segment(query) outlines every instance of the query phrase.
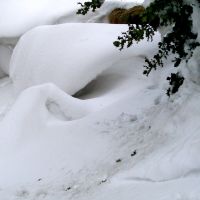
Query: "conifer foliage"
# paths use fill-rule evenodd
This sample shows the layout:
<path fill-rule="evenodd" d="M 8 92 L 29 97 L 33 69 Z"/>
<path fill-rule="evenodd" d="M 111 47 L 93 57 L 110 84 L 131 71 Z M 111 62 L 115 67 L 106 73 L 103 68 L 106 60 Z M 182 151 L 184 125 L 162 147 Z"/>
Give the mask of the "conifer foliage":
<path fill-rule="evenodd" d="M 79 14 L 86 15 L 90 9 L 94 12 L 97 8 L 100 8 L 103 2 L 100 0 L 92 0 L 87 2 L 81 3 L 79 2 L 78 4 L 82 6 L 80 7 L 82 8 L 78 9 L 77 14 Z"/>
<path fill-rule="evenodd" d="M 129 24 L 127 32 L 123 32 L 121 36 L 118 36 L 117 40 L 113 43 L 120 51 L 125 47 L 129 47 L 135 42 L 139 42 L 145 38 L 149 41 L 152 41 L 155 33 L 160 27 L 171 27 L 171 31 L 164 35 L 161 42 L 159 42 L 158 47 L 158 52 L 151 58 L 145 58 L 146 65 L 143 73 L 148 76 L 153 69 L 155 70 L 159 67 L 163 67 L 164 63 L 164 60 L 168 58 L 171 53 L 175 57 L 171 60 L 174 67 L 180 66 L 181 62 L 187 62 L 193 55 L 194 51 L 200 44 L 197 40 L 197 33 L 192 33 L 192 23 L 193 25 L 192 17 L 193 9 L 195 5 L 191 3 L 187 3 L 183 0 L 154 0 L 145 10 L 145 12 L 140 16 L 141 18 L 140 22 L 135 24 Z M 172 73 L 170 77 L 167 77 L 170 87 L 167 91 L 168 96 L 177 92 L 179 88 L 183 83 L 184 79 L 180 73 Z M 89 7 L 87 6 L 85 1 L 85 5 L 81 5 L 85 11 L 89 11 Z M 100 4 L 96 4 L 95 3 L 96 7 L 93 7 L 93 12 L 97 7 L 98 9 L 97 5 L 100 7 Z M 200 7 L 200 0 L 197 0 L 197 2 Z M 98 0 L 94 0 L 92 1 L 99 2 Z M 84 6 L 88 8 L 86 10 Z"/>

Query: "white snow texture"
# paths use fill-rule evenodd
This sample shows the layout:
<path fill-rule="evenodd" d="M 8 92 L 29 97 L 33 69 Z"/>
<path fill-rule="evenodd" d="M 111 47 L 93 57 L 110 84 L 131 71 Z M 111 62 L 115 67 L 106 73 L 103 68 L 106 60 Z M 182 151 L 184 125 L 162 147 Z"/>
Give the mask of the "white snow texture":
<path fill-rule="evenodd" d="M 0 200 L 69 200 L 133 200 L 200 200 L 200 136 L 199 132 L 200 110 L 199 66 L 200 50 L 196 50 L 193 57 L 187 64 L 181 63 L 181 71 L 185 77 L 185 81 L 179 92 L 169 99 L 165 94 L 168 86 L 166 78 L 173 71 L 171 61 L 166 61 L 164 67 L 152 72 L 147 79 L 143 74 L 144 58 L 153 56 L 158 50 L 157 45 L 161 38 L 160 33 L 156 33 L 152 43 L 145 39 L 139 43 L 134 43 L 130 48 L 120 51 L 114 47 L 112 43 L 122 32 L 127 30 L 127 25 L 114 25 L 108 24 L 107 15 L 112 9 L 119 7 L 128 8 L 142 1 L 105 1 L 102 7 L 94 13 L 90 12 L 85 16 L 76 16 L 77 0 L 1 0 L 0 5 L 0 135 Z M 199 8 L 195 5 L 193 16 L 193 30 L 198 33 L 198 41 L 200 41 L 200 15 Z M 143 5 L 147 6 L 152 1 L 146 0 Z"/>

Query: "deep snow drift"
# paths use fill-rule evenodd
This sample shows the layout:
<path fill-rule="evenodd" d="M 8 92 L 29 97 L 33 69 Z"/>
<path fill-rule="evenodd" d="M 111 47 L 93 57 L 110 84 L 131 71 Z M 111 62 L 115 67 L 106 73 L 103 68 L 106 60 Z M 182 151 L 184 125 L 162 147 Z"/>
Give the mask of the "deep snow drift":
<path fill-rule="evenodd" d="M 142 55 L 144 44 L 147 51 L 151 48 L 151 44 L 142 43 L 140 48 L 134 46 L 126 50 L 126 52 L 121 52 L 115 48 L 112 43 L 120 33 L 126 30 L 127 26 L 123 25 L 97 24 L 75 24 L 71 23 L 67 24 L 54 26 L 45 26 L 34 29 L 25 34 L 20 40 L 13 53 L 10 65 L 10 76 L 13 81 L 17 93 L 21 92 L 24 89 L 34 85 L 51 82 L 55 84 L 69 94 L 73 95 L 97 77 L 101 72 L 131 55 L 136 48 L 135 55 Z"/>
<path fill-rule="evenodd" d="M 0 13 L 0 28 L 1 26 L 0 35 L 0 50 L 1 54 L 0 61 L 0 77 L 4 77 L 9 74 L 9 65 L 11 57 L 12 52 L 15 46 L 22 35 L 33 28 L 42 25 L 47 25 L 69 23 L 78 23 L 82 22 L 95 23 L 100 23 L 104 22 L 107 23 L 107 16 L 113 8 L 120 7 L 128 8 L 140 2 L 139 0 L 134 2 L 130 2 L 126 0 L 123 0 L 123 4 L 119 1 L 114 1 L 106 0 L 101 8 L 96 12 L 90 12 L 84 16 L 76 14 L 78 7 L 77 2 L 82 2 L 84 1 L 72 0 L 74 1 L 62 0 L 57 1 L 53 0 L 40 0 L 23 0 L 19 1 L 15 0 L 9 0 L 7 1 L 0 1 L 0 7 L 4 11 Z"/>
<path fill-rule="evenodd" d="M 157 50 L 157 44 L 160 40 L 160 34 L 156 34 L 153 42 L 149 43 L 145 40 L 121 52 L 113 48 L 112 41 L 127 27 L 123 25 L 95 24 L 80 23 L 69 23 L 61 25 L 51 25 L 34 28 L 23 35 L 12 53 L 12 48 L 8 45 L 0 48 L 0 59 L 0 66 L 10 65 L 10 70 L 2 66 L 3 73 L 9 73 L 10 77 L 0 79 L 0 200 L 33 200 L 38 199 L 53 200 L 57 199 L 62 200 L 70 199 L 77 200 L 111 200 L 115 199 L 138 200 L 196 200 L 200 199 L 200 159 L 199 155 L 200 151 L 199 123 L 200 117 L 200 89 L 197 80 L 198 70 L 195 77 L 191 76 L 190 66 L 197 67 L 199 51 L 196 51 L 194 58 L 187 66 L 182 66 L 186 79 L 178 94 L 169 99 L 165 94 L 167 86 L 166 78 L 171 71 L 171 63 L 166 62 L 165 68 L 156 70 L 148 78 L 142 75 L 145 56 L 152 57 Z M 61 6 L 62 1 L 51 1 L 49 5 L 60 5 L 58 16 L 63 15 Z M 64 1 L 63 6 L 67 5 L 72 6 L 71 2 Z M 40 5 L 39 0 L 37 6 L 43 6 L 44 1 Z M 24 0 L 21 5 L 27 5 Z M 47 9 L 50 17 L 52 13 Z M 94 16 L 89 15 L 92 21 Z M 75 97 L 70 95 L 76 93 Z"/>
<path fill-rule="evenodd" d="M 52 82 L 69 94 L 75 94 L 104 70 L 113 64 L 113 58 L 118 58 L 119 60 L 123 58 L 118 50 L 113 46 L 112 42 L 121 32 L 126 30 L 125 26 L 119 26 L 91 24 L 63 24 L 65 25 L 49 26 L 37 28 L 30 31 L 22 37 L 14 51 L 11 61 L 10 68 L 10 75 L 16 88 L 17 92 L 21 92 L 22 90 L 31 86 L 48 82 Z"/>

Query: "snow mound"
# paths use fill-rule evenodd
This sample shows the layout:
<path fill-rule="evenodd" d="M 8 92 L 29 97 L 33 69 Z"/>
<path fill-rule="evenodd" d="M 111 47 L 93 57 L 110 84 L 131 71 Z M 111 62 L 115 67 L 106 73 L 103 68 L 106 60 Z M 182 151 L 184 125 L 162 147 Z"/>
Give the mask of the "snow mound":
<path fill-rule="evenodd" d="M 126 26 L 122 25 L 94 24 L 64 24 L 62 25 L 38 27 L 30 31 L 22 37 L 14 50 L 11 60 L 10 69 L 10 77 L 12 78 L 16 91 L 19 92 L 31 86 L 49 82 L 53 83 L 71 95 L 75 93 L 81 89 L 103 71 L 122 58 L 124 54 L 117 50 L 112 43 L 122 31 L 126 30 Z"/>
<path fill-rule="evenodd" d="M 30 137 L 32 132 L 34 136 L 34 134 L 44 127 L 49 123 L 59 121 L 71 121 L 82 118 L 88 114 L 92 111 L 86 102 L 82 100 L 76 99 L 68 95 L 52 84 L 47 84 L 43 85 L 29 88 L 22 93 L 17 100 L 1 123 L 0 129 L 1 135 L 1 149 L 4 145 L 6 138 L 14 142 L 18 142 L 18 139 L 22 137 L 21 134 L 27 132 L 24 130 L 27 130 L 28 135 L 24 137 Z M 20 105 L 24 105 L 23 107 Z"/>
<path fill-rule="evenodd" d="M 0 28 L 1 26 L 0 34 L 0 38 L 18 37 L 24 33 L 32 28 L 40 25 L 51 24 L 58 19 L 67 13 L 78 8 L 77 3 L 81 0 L 72 0 L 68 1 L 64 0 L 22 0 L 18 1 L 18 0 L 4 0 L 0 2 L 0 10 L 1 8 L 0 16 Z"/>
<path fill-rule="evenodd" d="M 91 127 L 91 121 L 86 118 L 92 113 L 97 110 L 86 101 L 76 99 L 68 95 L 52 84 L 44 84 L 44 85 L 32 87 L 22 92 L 8 113 L 0 124 L 0 156 L 5 162 L 1 163 L 1 176 L 0 185 L 7 190 L 11 185 L 20 189 L 26 183 L 28 187 L 34 183 L 36 183 L 37 190 L 41 190 L 43 186 L 41 187 L 40 182 L 45 184 L 51 182 L 59 185 L 59 191 L 65 191 L 69 186 L 74 187 L 80 182 L 81 186 L 89 176 L 102 176 L 104 169 L 98 172 L 97 166 L 108 164 L 108 160 L 104 161 L 107 156 L 110 145 L 107 137 L 103 137 Z M 92 178 L 87 184 L 91 181 L 91 185 L 94 181 Z M 0 190 L 0 196 L 2 195 Z"/>
<path fill-rule="evenodd" d="M 124 1 L 105 1 L 101 8 L 94 12 L 90 12 L 86 15 L 77 15 L 76 13 L 80 5 L 77 5 L 78 0 L 69 1 L 63 0 L 57 1 L 53 0 L 47 1 L 48 0 L 43 0 L 39 2 L 38 0 L 32 1 L 23 0 L 19 2 L 15 0 L 9 0 L 5 2 L 3 1 L 0 2 L 0 9 L 4 9 L 0 14 L 0 25 L 2 28 L 0 31 L 0 77 L 5 77 L 3 76 L 8 75 L 10 58 L 12 53 L 13 49 L 22 35 L 33 28 L 37 27 L 41 25 L 50 25 L 55 24 L 88 22 L 99 23 L 107 23 L 107 16 L 110 11 L 117 7 L 123 7 L 128 8 L 136 4 Z M 12 11 L 12 15 L 10 15 L 11 9 Z"/>
<path fill-rule="evenodd" d="M 0 77 L 4 77 L 4 76 L 8 75 L 9 68 L 9 64 L 12 51 L 14 47 L 17 43 L 19 39 L 24 33 L 33 28 L 42 25 L 55 24 L 61 18 L 69 13 L 74 13 L 74 17 L 78 8 L 77 4 L 78 0 L 69 0 L 71 1 L 61 0 L 57 1 L 53 0 L 19 0 L 21 1 L 14 0 L 10 0 L 4 1 L 0 1 L 0 28 L 1 26 L 0 35 Z M 80 21 L 81 17 L 78 18 Z"/>

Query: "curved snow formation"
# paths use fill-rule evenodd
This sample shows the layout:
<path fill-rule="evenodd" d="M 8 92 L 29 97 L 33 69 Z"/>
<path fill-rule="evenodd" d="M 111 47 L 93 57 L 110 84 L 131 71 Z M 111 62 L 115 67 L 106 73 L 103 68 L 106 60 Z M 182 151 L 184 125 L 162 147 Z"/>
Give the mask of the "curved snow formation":
<path fill-rule="evenodd" d="M 0 35 L 0 77 L 4 77 L 4 76 L 8 75 L 9 68 L 9 64 L 12 51 L 19 39 L 24 33 L 33 28 L 41 25 L 54 24 L 61 18 L 67 14 L 71 12 L 75 13 L 78 8 L 77 4 L 78 0 L 29 0 L 2 0 L 0 3 L 0 28 L 1 26 Z"/>
<path fill-rule="evenodd" d="M 43 25 L 47 25 L 69 23 L 83 23 L 87 22 L 100 23 L 107 23 L 107 16 L 110 11 L 117 7 L 124 7 L 128 8 L 136 4 L 136 2 L 133 3 L 125 1 L 122 2 L 118 1 L 105 1 L 101 8 L 94 12 L 90 12 L 86 15 L 77 15 L 76 13 L 79 7 L 76 2 L 83 2 L 79 0 L 49 0 L 33 0 L 23 0 L 19 1 L 15 0 L 9 0 L 5 1 L 0 1 L 0 28 L 1 26 L 0 35 L 0 77 L 8 76 L 10 58 L 12 53 L 13 49 L 22 35 L 33 28 Z M 9 50 L 9 57 L 7 56 Z M 4 57 L 5 54 L 7 54 L 5 58 Z"/>
<path fill-rule="evenodd" d="M 122 31 L 126 30 L 126 26 L 102 24 L 64 24 L 62 25 L 38 27 L 25 34 L 20 40 L 15 49 L 11 59 L 10 70 L 10 76 L 13 81 L 17 93 L 22 91 L 24 89 L 34 85 L 38 85 L 43 83 L 52 82 L 69 94 L 73 94 L 81 89 L 103 71 L 111 66 L 115 60 L 120 60 L 123 56 L 119 50 L 115 48 L 112 43 Z"/>
<path fill-rule="evenodd" d="M 0 125 L 1 139 L 1 149 L 10 139 L 10 143 L 12 141 L 17 144 L 18 139 L 22 137 L 21 133 L 30 132 L 27 136 L 35 133 L 42 129 L 46 126 L 52 122 L 56 123 L 56 121 L 71 121 L 79 119 L 87 115 L 92 112 L 92 108 L 88 104 L 86 101 L 74 98 L 67 94 L 62 91 L 54 85 L 49 83 L 39 86 L 29 88 L 22 93 L 17 100 L 3 120 Z M 21 105 L 24 105 L 22 109 Z M 8 134 L 2 134 L 6 132 Z"/>
<path fill-rule="evenodd" d="M 142 74 L 145 56 L 152 57 L 157 49 L 157 42 L 149 43 L 143 42 L 118 54 L 112 47 L 111 41 L 123 30 L 125 26 L 86 24 L 67 24 L 69 25 L 49 26 L 37 28 L 24 35 L 15 50 L 11 64 L 11 75 L 14 79 L 13 83 L 0 79 L 0 115 L 1 119 L 0 126 L 0 195 L 1 199 L 33 199 L 64 200 L 68 199 L 79 200 L 125 199 L 148 200 L 156 199 L 169 200 L 195 200 L 200 198 L 200 159 L 199 155 L 200 149 L 199 123 L 200 109 L 200 91 L 198 82 L 190 81 L 190 75 L 184 67 L 186 80 L 180 89 L 179 93 L 169 99 L 165 96 L 166 88 L 166 77 L 171 73 L 171 63 L 167 63 L 163 69 L 157 69 L 147 80 Z M 96 81 L 96 86 L 87 93 L 84 101 L 76 99 L 67 94 L 51 83 L 30 87 L 45 82 L 54 80 L 56 85 L 64 86 L 69 93 L 73 93 L 99 74 L 101 70 L 105 70 Z M 2 112 L 3 108 L 12 97 L 7 90 L 12 90 L 13 84 L 20 94 L 13 106 Z M 199 52 L 195 51 L 194 59 L 188 64 L 198 68 Z M 89 49 L 83 49 L 84 45 L 89 46 Z M 7 49 L 3 48 L 2 52 L 7 52 Z M 193 71 L 199 76 L 198 70 Z M 106 71 L 101 65 L 106 65 Z M 79 55 L 82 59 L 78 60 Z"/>

